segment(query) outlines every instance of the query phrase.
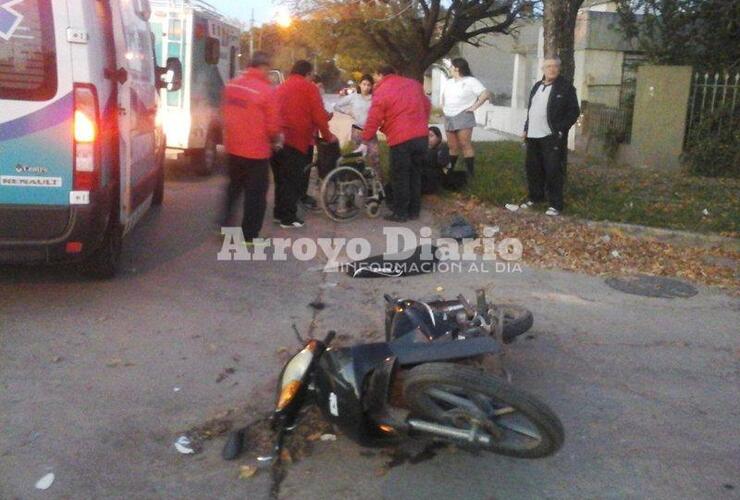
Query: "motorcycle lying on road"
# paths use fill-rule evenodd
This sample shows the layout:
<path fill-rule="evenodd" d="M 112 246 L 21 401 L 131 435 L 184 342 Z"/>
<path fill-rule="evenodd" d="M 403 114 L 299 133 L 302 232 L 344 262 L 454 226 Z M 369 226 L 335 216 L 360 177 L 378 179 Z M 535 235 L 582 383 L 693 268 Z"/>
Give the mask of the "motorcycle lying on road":
<path fill-rule="evenodd" d="M 296 425 L 302 408 L 309 404 L 317 404 L 326 419 L 353 440 L 364 446 L 381 446 L 409 438 L 431 438 L 451 442 L 462 447 L 522 458 L 539 458 L 554 454 L 563 445 L 564 431 L 561 422 L 549 407 L 530 394 L 513 386 L 504 378 L 487 373 L 470 362 L 483 356 L 502 352 L 502 343 L 509 342 L 532 326 L 532 317 L 530 311 L 513 306 L 499 307 L 487 302 L 484 291 L 479 289 L 475 308 L 461 295 L 457 300 L 424 302 L 386 296 L 386 342 L 362 344 L 344 348 L 331 347 L 336 332 L 330 331 L 323 340 L 309 339 L 303 348 L 286 363 L 279 378 L 277 399 L 271 422 L 274 435 L 274 449 L 268 460 L 279 464 L 284 439 Z M 223 458 L 232 459 L 240 455 L 242 444 L 239 432 L 234 432 L 224 447 Z"/>

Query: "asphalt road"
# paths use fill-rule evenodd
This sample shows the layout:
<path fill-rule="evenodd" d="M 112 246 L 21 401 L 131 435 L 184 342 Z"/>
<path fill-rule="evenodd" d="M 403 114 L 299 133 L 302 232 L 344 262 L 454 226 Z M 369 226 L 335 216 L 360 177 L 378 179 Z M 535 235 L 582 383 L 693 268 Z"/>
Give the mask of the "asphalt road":
<path fill-rule="evenodd" d="M 262 472 L 250 480 L 237 479 L 238 465 L 219 459 L 222 440 L 207 441 L 202 453 L 192 456 L 178 454 L 172 444 L 181 432 L 233 407 L 268 408 L 272 401 L 271 387 L 281 367 L 280 348 L 295 349 L 291 323 L 305 332 L 313 322 L 317 334 L 332 327 L 358 341 L 380 337 L 383 326 L 383 292 L 418 297 L 434 295 L 440 286 L 449 297 L 483 286 L 500 301 L 523 303 L 536 314 L 531 337 L 512 344 L 507 357 L 516 384 L 549 403 L 566 427 L 566 444 L 556 456 L 533 462 L 443 449 L 429 460 L 382 470 L 388 458 L 376 451 L 368 452 L 341 436 L 334 442 L 318 442 L 314 454 L 291 467 L 282 489 L 283 498 L 421 498 L 425 499 L 562 498 L 738 498 L 740 487 L 740 386 L 738 329 L 740 305 L 737 299 L 704 287 L 693 299 L 653 299 L 627 295 L 608 288 L 600 277 L 525 268 L 523 272 L 433 274 L 404 279 L 360 280 L 314 270 L 319 262 L 218 262 L 219 245 L 213 226 L 223 189 L 223 177 L 197 178 L 179 169 L 169 175 L 165 206 L 149 213 L 125 243 L 122 275 L 113 281 L 97 282 L 81 278 L 70 268 L 0 268 L 0 498 L 264 498 L 270 478 Z M 335 225 L 319 214 L 309 214 L 303 230 L 281 230 L 266 219 L 265 236 L 316 237 L 363 235 L 378 244 L 382 239 L 380 221 L 363 218 L 349 225 Z M 33 486 L 47 472 L 55 473 L 55 483 L 44 492 Z M 306 306 L 313 300 L 323 300 L 327 307 L 318 313 Z M 413 227 L 438 224 L 427 212 Z"/>

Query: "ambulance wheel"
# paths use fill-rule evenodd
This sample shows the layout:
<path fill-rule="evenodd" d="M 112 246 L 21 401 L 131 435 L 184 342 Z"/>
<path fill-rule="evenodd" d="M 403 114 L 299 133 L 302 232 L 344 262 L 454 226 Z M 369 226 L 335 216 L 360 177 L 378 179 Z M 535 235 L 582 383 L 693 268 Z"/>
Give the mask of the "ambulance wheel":
<path fill-rule="evenodd" d="M 100 246 L 88 259 L 83 265 L 84 273 L 91 278 L 100 279 L 112 279 L 116 274 L 119 267 L 122 248 L 123 227 L 117 223 L 111 222 L 102 241 Z"/>
<path fill-rule="evenodd" d="M 196 173 L 202 176 L 210 176 L 215 170 L 217 158 L 217 141 L 214 132 L 209 132 L 203 149 L 196 150 L 194 153 L 193 160 L 195 165 Z"/>

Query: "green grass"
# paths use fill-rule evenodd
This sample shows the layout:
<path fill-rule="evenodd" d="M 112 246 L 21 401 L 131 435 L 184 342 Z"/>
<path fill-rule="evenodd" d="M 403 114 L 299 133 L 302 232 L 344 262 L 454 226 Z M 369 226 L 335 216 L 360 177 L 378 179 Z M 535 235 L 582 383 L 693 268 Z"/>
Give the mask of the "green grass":
<path fill-rule="evenodd" d="M 740 181 L 736 179 L 724 179 L 693 177 L 681 172 L 669 170 L 659 171 L 633 168 L 626 166 L 602 166 L 571 158 L 565 189 L 566 213 L 591 220 L 603 220 L 701 232 L 740 233 Z M 476 177 L 467 192 L 488 203 L 498 206 L 523 201 L 527 196 L 524 168 L 524 150 L 521 142 L 476 143 Z M 706 209 L 709 215 L 702 213 Z"/>
<path fill-rule="evenodd" d="M 661 171 L 634 168 L 627 166 L 604 165 L 576 158 L 571 154 L 565 189 L 565 214 L 591 220 L 619 222 L 707 233 L 720 233 L 737 237 L 740 232 L 740 180 L 697 177 L 691 176 L 682 171 L 665 170 Z M 520 203 L 527 198 L 526 179 L 524 171 L 524 149 L 520 141 L 476 143 L 476 177 L 466 192 L 489 204 L 501 207 L 508 203 Z M 388 152 L 386 144 L 381 143 L 381 167 L 387 170 Z M 461 159 L 456 168 L 464 168 Z M 702 213 L 706 209 L 709 215 Z"/>

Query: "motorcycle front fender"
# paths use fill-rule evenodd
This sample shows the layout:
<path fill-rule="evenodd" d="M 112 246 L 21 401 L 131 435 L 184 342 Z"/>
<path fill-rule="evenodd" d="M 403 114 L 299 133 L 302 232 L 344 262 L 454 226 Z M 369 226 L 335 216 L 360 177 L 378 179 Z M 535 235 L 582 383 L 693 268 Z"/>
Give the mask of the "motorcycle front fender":
<path fill-rule="evenodd" d="M 387 343 L 361 344 L 350 348 L 327 350 L 320 360 L 315 373 L 316 403 L 320 408 L 328 421 L 337 426 L 350 438 L 366 446 L 373 445 L 377 435 L 377 426 L 371 419 L 372 411 L 382 408 L 387 400 L 387 393 L 395 360 Z"/>

